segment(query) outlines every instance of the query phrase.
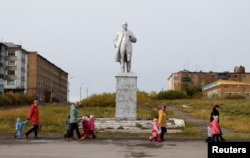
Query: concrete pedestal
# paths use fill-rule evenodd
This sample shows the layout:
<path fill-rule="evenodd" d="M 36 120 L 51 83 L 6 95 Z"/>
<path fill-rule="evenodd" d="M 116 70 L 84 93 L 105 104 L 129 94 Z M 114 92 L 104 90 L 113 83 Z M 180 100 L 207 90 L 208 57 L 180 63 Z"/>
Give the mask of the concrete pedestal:
<path fill-rule="evenodd" d="M 116 77 L 116 117 L 115 115 L 116 120 L 136 120 L 137 118 L 137 75 L 136 77 L 134 73 L 118 73 Z"/>

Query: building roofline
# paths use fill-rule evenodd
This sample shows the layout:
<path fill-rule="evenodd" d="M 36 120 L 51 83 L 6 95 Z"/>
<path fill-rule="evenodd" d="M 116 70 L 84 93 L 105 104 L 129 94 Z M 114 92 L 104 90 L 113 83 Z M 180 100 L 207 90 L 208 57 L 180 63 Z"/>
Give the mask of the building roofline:
<path fill-rule="evenodd" d="M 55 67 L 61 71 L 67 74 L 68 76 L 68 72 L 67 72 L 63 70 L 59 67 L 55 65 L 55 64 L 51 62 L 46 58 L 42 56 L 35 51 L 28 51 L 29 54 L 33 54 L 31 53 L 37 54 L 38 57 L 41 58 Z"/>

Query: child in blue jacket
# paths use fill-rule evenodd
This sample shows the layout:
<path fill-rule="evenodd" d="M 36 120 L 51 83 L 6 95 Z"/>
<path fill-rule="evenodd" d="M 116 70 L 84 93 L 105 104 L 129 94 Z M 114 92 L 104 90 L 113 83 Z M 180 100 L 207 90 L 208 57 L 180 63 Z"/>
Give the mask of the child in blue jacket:
<path fill-rule="evenodd" d="M 17 118 L 16 124 L 15 127 L 16 131 L 15 138 L 22 138 L 22 133 L 23 127 L 26 123 L 27 124 L 28 121 L 26 121 L 22 122 L 21 119 L 22 118 Z"/>

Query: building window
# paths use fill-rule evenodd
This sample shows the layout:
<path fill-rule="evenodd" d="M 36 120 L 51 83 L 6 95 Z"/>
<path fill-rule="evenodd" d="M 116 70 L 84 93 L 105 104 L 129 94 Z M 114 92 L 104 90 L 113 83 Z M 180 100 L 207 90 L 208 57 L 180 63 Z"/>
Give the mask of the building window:
<path fill-rule="evenodd" d="M 245 97 L 247 98 L 250 98 L 250 93 L 246 92 L 248 93 L 245 93 Z"/>
<path fill-rule="evenodd" d="M 15 65 L 15 61 L 8 61 L 8 66 L 14 66 Z"/>
<path fill-rule="evenodd" d="M 218 74 L 215 74 L 213 75 L 215 80 L 219 79 L 218 78 Z"/>
<path fill-rule="evenodd" d="M 8 80 L 7 83 L 7 85 L 14 85 L 14 81 L 10 80 Z"/>
<path fill-rule="evenodd" d="M 237 75 L 233 76 L 236 78 L 237 78 Z"/>
<path fill-rule="evenodd" d="M 8 75 L 15 75 L 15 71 L 13 70 L 9 70 L 8 73 Z"/>
<path fill-rule="evenodd" d="M 232 96 L 232 93 L 228 92 L 230 93 L 226 93 L 227 95 L 228 96 Z"/>
<path fill-rule="evenodd" d="M 12 51 L 8 52 L 8 56 L 15 56 L 15 52 L 10 52 Z"/>

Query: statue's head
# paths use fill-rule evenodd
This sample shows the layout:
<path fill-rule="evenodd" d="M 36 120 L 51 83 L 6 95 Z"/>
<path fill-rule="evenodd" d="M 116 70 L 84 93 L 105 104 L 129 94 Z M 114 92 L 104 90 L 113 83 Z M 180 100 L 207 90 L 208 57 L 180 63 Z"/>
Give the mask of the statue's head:
<path fill-rule="evenodd" d="M 127 26 L 128 26 L 127 22 L 124 22 L 122 25 L 122 27 L 126 30 L 127 30 Z"/>

